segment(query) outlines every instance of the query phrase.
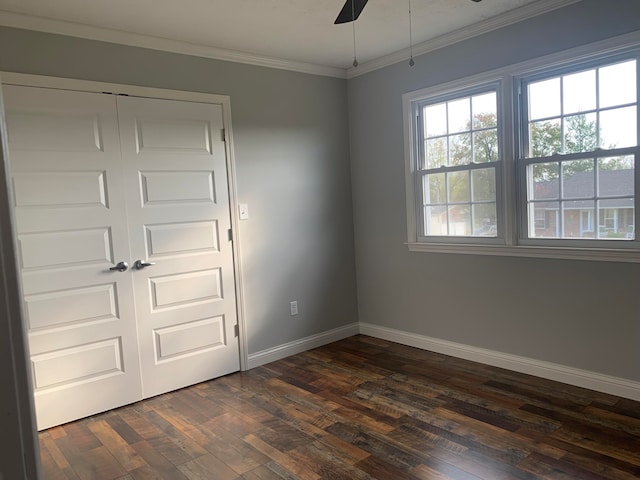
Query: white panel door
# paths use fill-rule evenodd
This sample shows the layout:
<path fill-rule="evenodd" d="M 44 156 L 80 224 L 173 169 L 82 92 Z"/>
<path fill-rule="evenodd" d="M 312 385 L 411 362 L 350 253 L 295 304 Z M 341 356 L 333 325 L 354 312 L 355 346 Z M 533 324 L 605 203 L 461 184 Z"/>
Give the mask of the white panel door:
<path fill-rule="evenodd" d="M 232 245 L 228 235 L 230 215 L 221 105 L 148 99 L 27 87 L 5 86 L 6 106 L 19 253 L 39 430 L 239 370 L 239 345 L 235 334 L 236 314 Z M 112 268 L 124 261 L 130 265 L 124 272 Z M 136 269 L 136 259 L 150 264 Z"/>
<path fill-rule="evenodd" d="M 38 428 L 42 429 L 139 400 L 142 396 L 131 273 L 110 270 L 117 262 L 130 260 L 123 177 L 115 96 L 5 85 L 4 90 L 21 272 L 25 298 L 25 310 L 34 386 Z"/>
<path fill-rule="evenodd" d="M 237 324 L 232 245 L 229 238 L 230 216 L 225 147 L 222 137 L 223 119 L 220 105 L 119 96 L 118 109 L 126 185 L 126 197 L 129 220 L 132 263 L 137 260 L 153 264 L 132 271 L 137 311 L 139 342 L 144 397 L 149 397 L 239 370 L 239 347 L 234 328 Z"/>

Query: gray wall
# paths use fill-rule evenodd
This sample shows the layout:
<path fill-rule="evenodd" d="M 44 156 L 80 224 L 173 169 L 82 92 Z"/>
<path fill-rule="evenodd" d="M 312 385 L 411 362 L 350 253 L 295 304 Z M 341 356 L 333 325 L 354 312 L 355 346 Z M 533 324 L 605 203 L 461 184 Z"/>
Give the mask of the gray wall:
<path fill-rule="evenodd" d="M 358 292 L 360 321 L 455 342 L 640 381 L 640 363 L 638 355 L 640 344 L 640 265 L 633 264 L 420 253 L 410 253 L 403 243 L 407 241 L 401 94 L 558 51 L 640 29 L 640 3 L 636 0 L 585 0 L 579 3 L 419 57 L 412 69 L 405 62 L 349 80 L 349 109 Z"/>
<path fill-rule="evenodd" d="M 0 28 L 0 70 L 108 82 L 229 95 L 231 100 L 239 202 L 249 203 L 250 219 L 240 223 L 240 236 L 243 259 L 249 354 L 357 321 L 347 113 L 347 80 L 290 72 L 16 29 Z M 300 314 L 295 317 L 289 316 L 289 301 L 298 299 Z"/>

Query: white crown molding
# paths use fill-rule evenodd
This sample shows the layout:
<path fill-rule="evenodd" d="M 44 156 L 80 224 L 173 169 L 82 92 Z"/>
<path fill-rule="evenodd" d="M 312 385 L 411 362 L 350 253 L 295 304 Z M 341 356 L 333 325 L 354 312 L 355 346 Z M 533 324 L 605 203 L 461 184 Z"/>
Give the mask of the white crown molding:
<path fill-rule="evenodd" d="M 540 1 L 532 3 L 460 29 L 437 37 L 413 46 L 413 54 L 414 58 L 476 36 L 484 34 L 515 23 L 576 3 L 582 0 L 540 0 Z M 361 64 L 357 67 L 348 68 L 345 76 L 349 79 L 410 59 L 410 50 L 407 48 Z"/>
<path fill-rule="evenodd" d="M 286 60 L 208 46 L 122 31 L 32 16 L 0 11 L 0 26 L 24 29 L 101 41 L 194 56 L 292 71 L 316 75 L 340 78 L 346 78 L 346 70 L 339 68 Z"/>
<path fill-rule="evenodd" d="M 0 25 L 10 27 L 45 32 L 144 48 L 213 59 L 338 78 L 353 78 L 408 59 L 409 49 L 402 50 L 347 69 L 287 60 L 163 38 L 51 19 L 8 12 L 0 10 Z M 415 57 L 500 28 L 578 2 L 582 0 L 541 0 L 424 42 L 415 46 L 413 52 Z"/>
<path fill-rule="evenodd" d="M 471 346 L 365 323 L 360 322 L 360 333 L 374 337 L 434 352 L 531 375 L 634 400 L 640 401 L 640 382 L 630 380 L 529 358 Z"/>

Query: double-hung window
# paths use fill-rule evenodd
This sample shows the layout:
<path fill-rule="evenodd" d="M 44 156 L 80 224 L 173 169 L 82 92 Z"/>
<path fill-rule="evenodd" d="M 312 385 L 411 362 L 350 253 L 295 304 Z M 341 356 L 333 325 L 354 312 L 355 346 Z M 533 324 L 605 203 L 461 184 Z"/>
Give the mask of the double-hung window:
<path fill-rule="evenodd" d="M 531 256 L 640 262 L 640 241 L 636 228 L 640 215 L 640 112 L 637 104 L 640 93 L 640 39 L 636 36 L 623 46 L 612 41 L 509 67 L 404 95 L 409 249 L 416 251 Z"/>
<path fill-rule="evenodd" d="M 421 196 L 418 221 L 419 237 L 435 241 L 455 238 L 459 241 L 472 238 L 497 238 L 499 229 L 498 197 L 501 151 L 499 141 L 498 93 L 496 84 L 468 91 L 456 92 L 415 104 L 416 132 L 417 171 L 416 180 Z"/>
<path fill-rule="evenodd" d="M 635 58 L 623 57 L 618 59 L 607 58 L 587 64 L 522 79 L 520 85 L 522 115 L 520 125 L 522 140 L 519 164 L 522 185 L 520 203 L 525 206 L 522 217 L 521 236 L 527 243 L 540 244 L 599 246 L 610 240 L 605 247 L 624 247 L 635 240 L 636 199 L 635 184 L 638 150 L 638 99 L 637 62 Z"/>

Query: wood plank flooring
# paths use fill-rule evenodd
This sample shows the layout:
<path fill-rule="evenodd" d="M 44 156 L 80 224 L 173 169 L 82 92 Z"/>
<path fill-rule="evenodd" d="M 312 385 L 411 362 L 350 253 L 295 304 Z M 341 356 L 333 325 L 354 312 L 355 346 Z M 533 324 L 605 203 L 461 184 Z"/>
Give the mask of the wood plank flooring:
<path fill-rule="evenodd" d="M 248 371 L 224 377 L 39 433 L 44 480 L 143 480 L 158 479 L 181 480 L 294 480 L 426 479 L 430 480 L 571 479 L 640 479 L 640 403 L 359 335 Z"/>

